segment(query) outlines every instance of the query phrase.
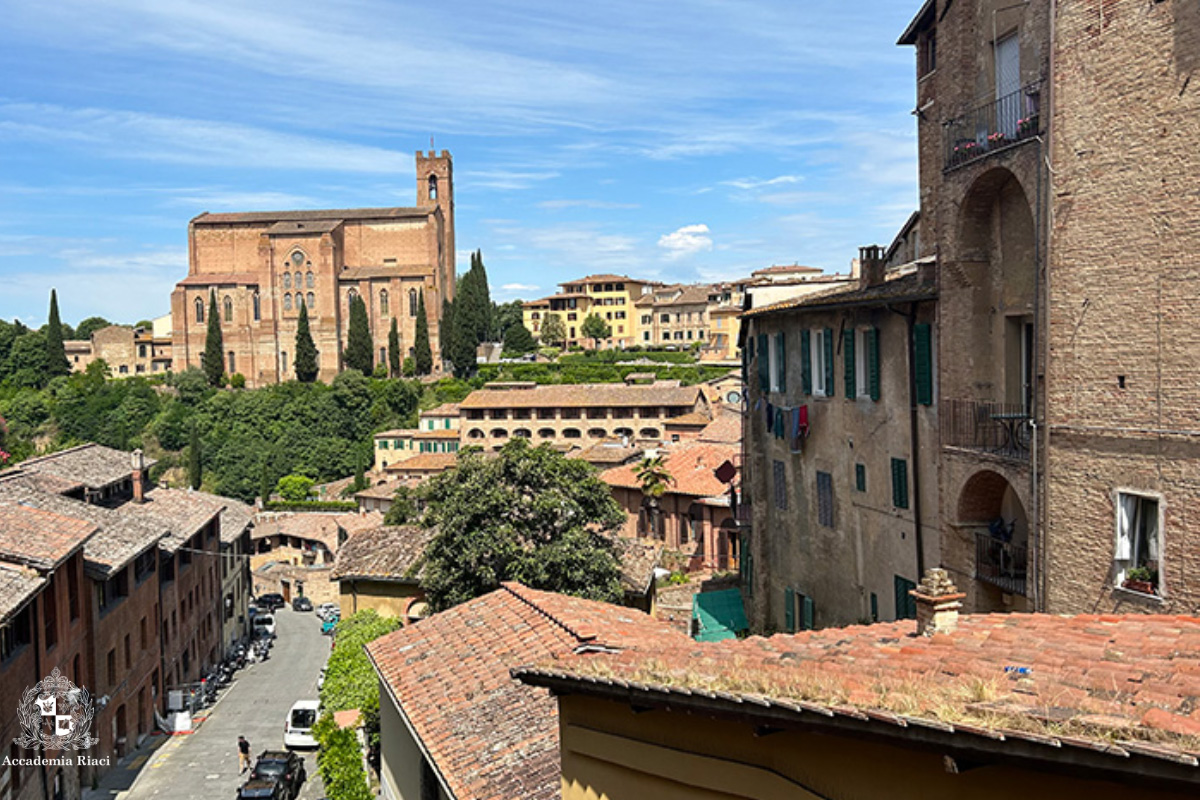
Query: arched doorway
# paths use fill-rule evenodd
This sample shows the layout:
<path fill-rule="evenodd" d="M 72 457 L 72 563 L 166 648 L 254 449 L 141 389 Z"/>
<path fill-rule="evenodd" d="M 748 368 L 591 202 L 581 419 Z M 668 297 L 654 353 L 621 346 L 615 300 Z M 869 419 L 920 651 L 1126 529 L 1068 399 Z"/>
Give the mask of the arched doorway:
<path fill-rule="evenodd" d="M 973 538 L 976 587 L 976 611 L 1020 610 L 1027 595 L 1029 572 L 1029 521 L 1024 505 L 1017 491 L 1007 478 L 998 472 L 986 469 L 975 473 L 964 483 L 959 495 L 957 513 L 959 531 Z"/>

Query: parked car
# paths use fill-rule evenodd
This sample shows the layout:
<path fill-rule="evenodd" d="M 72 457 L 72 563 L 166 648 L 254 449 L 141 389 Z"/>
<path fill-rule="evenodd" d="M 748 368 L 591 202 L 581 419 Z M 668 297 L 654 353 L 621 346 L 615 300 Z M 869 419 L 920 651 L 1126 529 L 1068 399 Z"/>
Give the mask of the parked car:
<path fill-rule="evenodd" d="M 257 600 L 256 604 L 272 612 L 285 606 L 285 601 L 282 595 L 278 593 L 269 593 L 260 596 Z"/>
<path fill-rule="evenodd" d="M 292 800 L 287 790 L 280 782 L 261 778 L 250 778 L 239 790 L 237 796 L 238 800 Z"/>
<path fill-rule="evenodd" d="M 340 619 L 337 615 L 330 615 L 323 620 L 320 633 L 328 635 L 333 633 Z"/>
<path fill-rule="evenodd" d="M 320 605 L 316 608 L 316 614 L 323 620 L 327 618 L 331 614 L 337 615 L 341 613 L 337 604 L 327 602 Z"/>
<path fill-rule="evenodd" d="M 292 610 L 299 612 L 309 612 L 313 610 L 313 604 L 306 596 L 297 596 L 292 603 Z"/>
<path fill-rule="evenodd" d="M 295 753 L 285 750 L 265 751 L 259 755 L 252 772 L 251 779 L 259 779 L 271 781 L 282 785 L 288 798 L 297 798 L 302 785 L 307 778 L 304 760 Z"/>
<path fill-rule="evenodd" d="M 276 632 L 276 624 L 274 614 L 258 614 L 253 620 L 253 628 L 256 636 L 260 637 L 267 636 L 275 636 Z"/>
<path fill-rule="evenodd" d="M 316 722 L 320 703 L 316 700 L 300 700 L 295 702 L 289 712 L 285 723 L 284 744 L 286 748 L 309 747 L 314 748 L 318 745 L 312 734 L 312 728 Z"/>

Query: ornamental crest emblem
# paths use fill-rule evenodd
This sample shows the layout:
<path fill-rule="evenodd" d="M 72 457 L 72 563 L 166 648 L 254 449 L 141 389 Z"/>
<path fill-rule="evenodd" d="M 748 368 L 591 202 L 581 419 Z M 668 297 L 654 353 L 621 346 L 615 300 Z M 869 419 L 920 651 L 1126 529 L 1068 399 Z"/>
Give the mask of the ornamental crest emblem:
<path fill-rule="evenodd" d="M 49 676 L 25 691 L 18 707 L 18 713 L 23 735 L 13 740 L 17 744 L 28 749 L 61 750 L 84 750 L 98 743 L 99 739 L 88 736 L 95 711 L 89 693 L 84 689 L 78 688 L 55 668 Z"/>

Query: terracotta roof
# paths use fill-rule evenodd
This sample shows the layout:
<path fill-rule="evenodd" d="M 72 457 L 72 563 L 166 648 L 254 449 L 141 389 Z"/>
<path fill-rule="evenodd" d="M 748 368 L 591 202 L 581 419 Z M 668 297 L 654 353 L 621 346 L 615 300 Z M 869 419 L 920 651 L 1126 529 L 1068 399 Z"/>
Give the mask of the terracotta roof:
<path fill-rule="evenodd" d="M 425 430 L 419 430 L 412 433 L 411 438 L 415 440 L 419 440 L 423 439 L 430 440 L 441 440 L 445 439 L 456 440 L 460 438 L 461 432 L 457 429 L 446 429 Z"/>
<path fill-rule="evenodd" d="M 129 479 L 132 473 L 131 453 L 89 443 L 50 454 L 29 459 L 19 465 L 23 471 L 45 474 L 68 481 L 77 482 L 91 489 L 100 489 L 122 480 Z M 155 459 L 145 458 L 145 467 L 148 471 L 156 463 Z"/>
<path fill-rule="evenodd" d="M 232 499 L 225 499 L 226 504 L 221 513 L 220 532 L 221 543 L 226 544 L 236 541 L 245 530 L 252 525 L 256 511 L 253 507 Z"/>
<path fill-rule="evenodd" d="M 548 299 L 545 298 L 538 300 L 527 301 L 523 302 L 523 307 L 540 308 L 548 305 Z"/>
<path fill-rule="evenodd" d="M 315 210 L 265 212 L 203 213 L 191 220 L 192 225 L 243 223 L 271 223 L 283 221 L 303 221 L 391 219 L 426 216 L 434 211 L 434 205 L 423 207 L 403 207 Z"/>
<path fill-rule="evenodd" d="M 224 498 L 201 492 L 164 488 L 155 488 L 145 493 L 145 503 L 127 503 L 117 508 L 117 512 L 126 516 L 151 520 L 167 527 L 169 534 L 159 541 L 159 548 L 167 552 L 173 552 L 220 514 L 228 501 Z"/>
<path fill-rule="evenodd" d="M 612 274 L 598 274 L 587 276 L 583 278 L 560 283 L 562 286 L 586 283 L 623 282 L 648 283 L 648 281 L 643 281 L 631 278 L 627 276 Z"/>
<path fill-rule="evenodd" d="M 752 275 L 786 274 L 791 273 L 818 274 L 823 273 L 823 269 L 814 267 L 798 265 L 777 265 L 753 271 Z"/>
<path fill-rule="evenodd" d="M 905 621 L 707 644 L 690 642 L 609 655 L 569 656 L 526 674 L 559 677 L 583 691 L 596 684 L 620 688 L 624 702 L 695 696 L 736 707 L 742 712 L 814 718 L 818 715 L 859 722 L 865 734 L 905 736 L 905 728 L 987 738 L 989 749 L 1003 751 L 1006 741 L 1085 749 L 1127 759 L 1131 754 L 1157 756 L 1195 767 L 1200 765 L 1200 722 L 1195 711 L 1200 694 L 1200 618 L 1183 616 L 1121 615 L 1056 616 L 1024 613 L 962 616 L 954 633 L 916 637 L 914 621 Z"/>
<path fill-rule="evenodd" d="M 268 235 L 275 236 L 289 236 L 319 234 L 331 232 L 342 224 L 342 220 L 336 219 L 316 219 L 303 221 L 290 220 L 277 222 L 269 226 L 267 230 Z"/>
<path fill-rule="evenodd" d="M 652 303 L 655 308 L 683 305 L 707 305 L 711 286 L 707 284 L 680 284 L 674 286 L 670 286 L 657 289 L 653 292 L 643 296 L 634 304 L 640 306 L 645 305 L 641 301 L 648 297 L 652 299 Z M 660 295 L 678 290 L 679 295 L 675 297 L 666 297 L 659 299 Z"/>
<path fill-rule="evenodd" d="M 460 412 L 460 404 L 456 403 L 444 403 L 434 408 L 426 411 L 419 412 L 421 417 L 433 416 L 434 417 L 450 417 L 459 416 Z"/>
<path fill-rule="evenodd" d="M 533 590 L 508 582 L 496 591 L 432 616 L 367 644 L 366 650 L 389 693 L 416 734 L 422 748 L 455 797 L 477 800 L 551 800 L 560 796 L 557 701 L 547 693 L 524 685 L 511 678 L 510 669 L 563 657 L 582 646 L 632 647 L 646 645 L 660 638 L 682 639 L 669 626 L 633 609 Z"/>
<path fill-rule="evenodd" d="M 349 535 L 353 535 L 359 532 L 376 528 L 383 525 L 383 514 L 377 511 L 369 512 L 354 512 L 337 515 L 336 520 L 339 526 Z"/>
<path fill-rule="evenodd" d="M 305 581 L 328 581 L 331 564 L 298 565 L 287 562 L 276 562 L 272 561 L 261 565 L 253 573 L 261 577 L 282 578 Z"/>
<path fill-rule="evenodd" d="M 18 466 L 12 469 L 0 472 L 0 483 L 9 485 L 18 483 L 29 489 L 53 494 L 62 495 L 84 489 L 84 485 L 78 481 L 48 473 L 28 472 Z"/>
<path fill-rule="evenodd" d="M 668 387 L 660 385 L 590 384 L 541 385 L 523 389 L 499 390 L 480 389 L 473 392 L 461 403 L 461 409 L 498 408 L 593 407 L 681 406 L 693 407 L 701 390 L 697 387 Z"/>
<path fill-rule="evenodd" d="M 713 472 L 725 461 L 733 461 L 739 453 L 739 448 L 732 445 L 696 442 L 686 444 L 663 454 L 664 458 L 663 464 L 674 480 L 666 493 L 698 497 L 714 497 L 727 494 L 728 486 L 717 479 Z M 601 473 L 599 477 L 610 486 L 640 490 L 641 484 L 636 475 L 638 463 L 616 467 Z"/>
<path fill-rule="evenodd" d="M 6 620 L 24 606 L 32 597 L 38 593 L 48 581 L 32 569 L 0 563 L 0 621 Z"/>
<path fill-rule="evenodd" d="M 665 420 L 663 424 L 665 428 L 678 427 L 703 428 L 709 425 L 713 420 L 708 415 L 698 412 L 693 412 Z"/>
<path fill-rule="evenodd" d="M 375 439 L 385 438 L 410 437 L 420 429 L 412 428 L 407 428 L 405 429 L 391 429 L 374 434 Z"/>
<path fill-rule="evenodd" d="M 713 421 L 698 433 L 697 441 L 738 445 L 742 440 L 742 418 L 739 412 L 717 403 L 717 413 Z"/>
<path fill-rule="evenodd" d="M 635 444 L 625 446 L 617 439 L 605 439 L 578 450 L 570 453 L 569 457 L 584 460 L 594 465 L 617 465 L 625 463 L 641 455 L 645 448 Z"/>
<path fill-rule="evenodd" d="M 331 574 L 331 580 L 352 579 L 367 579 L 383 581 L 417 583 L 419 576 L 418 572 L 409 573 L 422 559 L 427 545 L 434 535 L 433 531 L 415 526 L 382 526 L 353 534 L 339 549 Z"/>
<path fill-rule="evenodd" d="M 856 282 L 828 290 L 793 298 L 750 310 L 743 314 L 743 318 L 756 317 L 793 309 L 815 309 L 870 305 L 886 303 L 919 301 L 937 299 L 937 287 L 923 281 L 919 272 L 913 272 L 874 286 L 859 288 Z"/>
<path fill-rule="evenodd" d="M 244 272 L 240 273 L 205 273 L 190 275 L 177 282 L 176 286 L 242 285 L 253 286 L 259 285 L 259 276 L 255 273 Z"/>
<path fill-rule="evenodd" d="M 339 526 L 337 514 L 320 512 L 306 513 L 280 512 L 260 512 L 256 517 L 250 539 L 257 540 L 280 534 L 321 543 L 331 552 L 336 553 L 339 542 Z"/>
<path fill-rule="evenodd" d="M 0 503 L 0 559 L 50 571 L 82 546 L 98 529 L 93 523 L 13 502 Z"/>
<path fill-rule="evenodd" d="M 335 723 L 339 728 L 358 727 L 361 721 L 361 711 L 358 709 L 346 709 L 348 710 L 336 711 L 332 715 Z"/>
<path fill-rule="evenodd" d="M 457 453 L 421 453 L 410 458 L 390 464 L 383 470 L 388 473 L 415 471 L 426 472 L 441 472 L 455 467 L 457 460 Z"/>
<path fill-rule="evenodd" d="M 659 565 L 665 545 L 663 542 L 651 539 L 622 537 L 615 537 L 620 564 L 620 577 L 624 590 L 641 594 L 647 591 L 654 579 L 654 570 Z"/>
<path fill-rule="evenodd" d="M 433 274 L 435 270 L 432 266 L 424 265 L 406 265 L 402 266 L 363 266 L 346 268 L 337 275 L 339 281 L 355 281 L 375 278 L 420 277 Z"/>
<path fill-rule="evenodd" d="M 395 493 L 396 489 L 402 486 L 415 486 L 420 481 L 411 479 L 394 479 L 384 481 L 376 484 L 354 494 L 354 498 L 365 498 L 391 500 Z"/>

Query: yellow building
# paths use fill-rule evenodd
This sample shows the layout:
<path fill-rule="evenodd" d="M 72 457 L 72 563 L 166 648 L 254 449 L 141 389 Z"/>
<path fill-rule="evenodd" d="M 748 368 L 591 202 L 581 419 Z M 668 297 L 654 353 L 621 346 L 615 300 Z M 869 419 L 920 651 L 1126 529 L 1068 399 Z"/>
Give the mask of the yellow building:
<path fill-rule="evenodd" d="M 567 346 L 578 345 L 590 347 L 594 344 L 582 334 L 582 324 L 589 314 L 596 314 L 612 328 L 612 338 L 600 346 L 626 347 L 637 343 L 634 316 L 634 302 L 658 284 L 618 275 L 603 274 L 588 276 L 575 281 L 560 284 L 560 293 L 524 304 L 523 321 L 526 328 L 540 339 L 541 327 L 548 314 L 558 315 L 564 323 Z"/>
<path fill-rule="evenodd" d="M 382 526 L 356 533 L 343 544 L 334 563 L 330 579 L 339 584 L 339 607 L 344 615 L 367 609 L 373 609 L 383 616 L 398 618 L 405 624 L 427 616 L 428 608 L 419 584 L 420 574 L 415 568 L 420 562 L 434 531 L 412 526 Z"/>

